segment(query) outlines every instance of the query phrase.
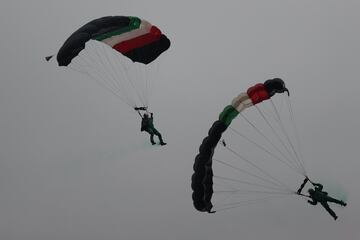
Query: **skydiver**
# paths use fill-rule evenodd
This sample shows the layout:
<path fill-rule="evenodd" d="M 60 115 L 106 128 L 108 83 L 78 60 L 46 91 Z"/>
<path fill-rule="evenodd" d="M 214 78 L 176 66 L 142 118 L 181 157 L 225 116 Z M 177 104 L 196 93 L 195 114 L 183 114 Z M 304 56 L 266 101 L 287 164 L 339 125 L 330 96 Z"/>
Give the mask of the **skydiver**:
<path fill-rule="evenodd" d="M 142 119 L 141 126 L 141 132 L 144 131 L 150 134 L 150 141 L 152 145 L 155 145 L 154 136 L 155 135 L 159 138 L 160 144 L 160 145 L 164 145 L 168 144 L 164 142 L 162 138 L 162 136 L 158 130 L 154 127 L 153 122 L 153 113 L 150 113 L 150 118 L 148 114 L 149 113 L 144 113 L 142 116 L 140 112 L 138 111 L 141 110 L 147 111 L 147 108 L 143 107 L 138 108 L 138 107 L 134 109 L 138 112 Z"/>
<path fill-rule="evenodd" d="M 314 189 L 310 189 L 308 190 L 309 196 L 306 196 L 312 199 L 307 201 L 309 202 L 308 203 L 315 205 L 319 202 L 325 209 L 334 219 L 335 220 L 338 218 L 334 211 L 329 207 L 328 202 L 332 202 L 338 204 L 342 206 L 346 206 L 347 205 L 344 201 L 340 200 L 338 200 L 329 196 L 327 192 L 323 191 L 322 192 L 323 187 L 324 186 L 319 183 L 312 183 L 314 187 Z M 306 178 L 297 193 L 302 196 L 301 191 L 302 189 L 305 185 L 307 181 L 311 181 L 307 178 Z M 307 195 L 302 195 L 305 196 Z"/>

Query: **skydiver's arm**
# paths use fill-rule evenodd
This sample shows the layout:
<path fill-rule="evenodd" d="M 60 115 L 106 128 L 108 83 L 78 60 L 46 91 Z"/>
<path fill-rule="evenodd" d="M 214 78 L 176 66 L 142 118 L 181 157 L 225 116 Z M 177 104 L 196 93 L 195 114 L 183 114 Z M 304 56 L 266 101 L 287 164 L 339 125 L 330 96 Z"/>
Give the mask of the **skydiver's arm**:
<path fill-rule="evenodd" d="M 313 205 L 316 205 L 317 203 L 318 202 L 314 200 L 310 201 L 312 200 L 308 200 L 308 204 L 309 203 Z"/>
<path fill-rule="evenodd" d="M 151 114 L 151 118 L 153 118 L 153 113 L 149 113 Z"/>

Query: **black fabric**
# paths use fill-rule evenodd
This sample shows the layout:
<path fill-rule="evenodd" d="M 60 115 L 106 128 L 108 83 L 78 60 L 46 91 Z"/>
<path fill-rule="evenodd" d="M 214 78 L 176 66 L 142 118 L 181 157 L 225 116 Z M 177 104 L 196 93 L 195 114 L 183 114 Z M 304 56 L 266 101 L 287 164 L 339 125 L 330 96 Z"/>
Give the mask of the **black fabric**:
<path fill-rule="evenodd" d="M 270 97 L 271 97 L 276 93 L 280 93 L 287 92 L 289 95 L 289 92 L 287 88 L 286 89 L 285 84 L 283 80 L 279 78 L 273 78 L 275 79 L 271 79 L 264 82 L 264 86 L 269 96 Z"/>
<path fill-rule="evenodd" d="M 124 54 L 125 56 L 129 57 L 132 61 L 136 62 L 140 62 L 146 64 L 150 63 L 151 62 L 157 58 L 160 54 L 167 50 L 170 46 L 170 40 L 163 34 L 162 34 L 159 40 L 156 41 L 146 45 L 140 48 L 137 48 L 131 51 Z"/>
<path fill-rule="evenodd" d="M 192 181 L 191 186 L 193 190 L 192 198 L 194 206 L 197 210 L 210 212 L 213 206 L 211 202 L 211 198 L 213 194 L 213 180 L 212 161 L 212 157 L 214 153 L 215 148 L 219 141 L 221 137 L 223 132 L 228 128 L 222 121 L 218 120 L 213 124 L 208 133 L 208 136 L 204 138 L 202 143 L 199 148 L 199 152 L 195 159 L 194 166 L 193 164 L 194 173 L 192 176 Z"/>
<path fill-rule="evenodd" d="M 130 22 L 129 17 L 123 16 L 108 16 L 97 19 L 93 20 L 83 26 L 76 31 L 65 41 L 63 45 L 60 49 L 57 55 L 57 59 L 59 66 L 66 66 L 70 64 L 71 60 L 79 54 L 79 52 L 85 48 L 85 43 L 92 38 L 107 32 L 124 27 L 128 26 Z"/>

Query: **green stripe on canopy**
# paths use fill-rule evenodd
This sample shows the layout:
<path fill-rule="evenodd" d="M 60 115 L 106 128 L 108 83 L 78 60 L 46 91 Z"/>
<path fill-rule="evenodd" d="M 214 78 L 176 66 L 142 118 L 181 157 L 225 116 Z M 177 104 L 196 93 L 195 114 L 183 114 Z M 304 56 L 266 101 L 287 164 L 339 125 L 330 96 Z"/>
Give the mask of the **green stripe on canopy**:
<path fill-rule="evenodd" d="M 229 126 L 234 118 L 236 118 L 239 113 L 232 105 L 229 105 L 224 108 L 224 110 L 220 113 L 219 117 L 219 120 L 223 122 L 226 126 Z"/>
<path fill-rule="evenodd" d="M 136 17 L 129 17 L 130 21 L 129 25 L 127 27 L 121 28 L 117 30 L 110 32 L 108 32 L 94 38 L 92 39 L 95 40 L 101 41 L 108 38 L 109 38 L 113 36 L 122 34 L 123 33 L 131 31 L 140 27 L 141 21 L 142 20 Z"/>

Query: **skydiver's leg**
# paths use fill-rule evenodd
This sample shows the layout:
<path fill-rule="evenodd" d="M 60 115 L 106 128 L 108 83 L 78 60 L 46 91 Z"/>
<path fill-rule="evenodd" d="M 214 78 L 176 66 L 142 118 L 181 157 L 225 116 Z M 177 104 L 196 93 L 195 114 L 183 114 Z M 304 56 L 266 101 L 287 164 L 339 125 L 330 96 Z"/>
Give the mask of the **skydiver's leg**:
<path fill-rule="evenodd" d="M 152 145 L 155 145 L 156 144 L 154 140 L 154 135 L 152 132 L 150 135 L 150 141 Z"/>
<path fill-rule="evenodd" d="M 327 211 L 334 219 L 335 221 L 337 218 L 337 217 L 335 213 L 329 206 L 326 202 L 321 202 L 321 204 Z"/>
<path fill-rule="evenodd" d="M 332 202 L 338 204 L 342 206 L 346 206 L 346 203 L 341 200 L 338 200 L 328 196 L 327 199 L 328 202 Z"/>
<path fill-rule="evenodd" d="M 147 128 L 145 131 L 150 135 L 150 141 L 152 145 L 156 144 L 154 140 L 154 133 L 152 129 L 151 128 Z"/>
<path fill-rule="evenodd" d="M 162 134 L 161 136 L 160 132 L 158 132 L 154 127 L 153 131 L 156 136 L 157 134 L 157 136 L 159 139 L 161 145 L 165 145 L 166 143 L 165 144 L 162 138 Z"/>

